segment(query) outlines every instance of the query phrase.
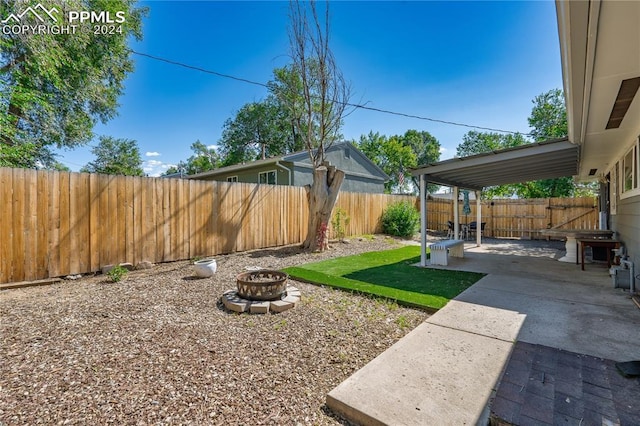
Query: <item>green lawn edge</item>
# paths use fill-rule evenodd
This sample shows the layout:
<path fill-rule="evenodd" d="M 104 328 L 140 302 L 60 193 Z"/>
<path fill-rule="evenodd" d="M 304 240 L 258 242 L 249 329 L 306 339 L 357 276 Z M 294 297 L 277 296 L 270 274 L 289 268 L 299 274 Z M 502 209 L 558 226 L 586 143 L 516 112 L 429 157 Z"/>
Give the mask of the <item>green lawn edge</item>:
<path fill-rule="evenodd" d="M 418 294 L 402 290 L 394 289 L 390 291 L 385 287 L 346 278 L 337 276 L 333 276 L 316 271 L 312 271 L 298 267 L 290 267 L 283 270 L 288 273 L 290 277 L 296 280 L 316 285 L 322 285 L 360 294 L 371 295 L 391 300 L 403 305 L 423 309 L 433 313 L 445 306 L 449 300 L 439 301 L 434 299 L 441 299 Z"/>
<path fill-rule="evenodd" d="M 450 299 L 442 296 L 415 292 L 357 280 L 338 275 L 329 274 L 313 269 L 325 265 L 333 265 L 350 260 L 357 260 L 370 259 L 375 262 L 368 266 L 372 268 L 395 263 L 409 262 L 419 253 L 419 247 L 411 246 L 376 252 L 368 252 L 357 255 L 331 259 L 319 262 L 310 263 L 302 266 L 295 266 L 282 269 L 293 279 L 317 285 L 322 285 L 363 294 L 367 294 L 392 300 L 400 304 L 423 309 L 431 312 L 435 312 L 445 306 Z M 477 274 L 478 278 L 468 285 L 465 289 L 477 282 L 484 274 Z M 352 271 L 349 266 L 344 266 L 345 272 Z M 460 271 L 452 271 L 452 273 L 460 273 Z M 443 273 L 440 269 L 437 273 Z M 416 267 L 407 265 L 407 267 Z"/>

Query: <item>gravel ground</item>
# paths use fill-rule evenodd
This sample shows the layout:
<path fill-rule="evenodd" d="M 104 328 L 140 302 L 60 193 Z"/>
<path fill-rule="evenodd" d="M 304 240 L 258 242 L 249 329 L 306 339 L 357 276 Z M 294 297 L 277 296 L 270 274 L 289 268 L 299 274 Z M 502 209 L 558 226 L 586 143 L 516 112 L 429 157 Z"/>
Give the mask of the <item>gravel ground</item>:
<path fill-rule="evenodd" d="M 312 424 L 327 425 L 345 423 L 324 407 L 325 397 L 328 392 L 427 318 L 428 314 L 389 302 L 293 281 L 302 292 L 302 302 L 295 308 L 280 314 L 254 315 L 228 313 L 218 301 L 223 291 L 235 287 L 235 276 L 249 265 L 275 269 L 355 253 L 393 248 L 398 243 L 383 236 L 370 240 L 353 240 L 348 244 L 337 243 L 325 254 L 302 253 L 297 247 L 267 249 L 216 257 L 219 271 L 213 278 L 195 279 L 189 261 L 161 264 L 149 270 L 131 272 L 120 283 L 112 283 L 100 275 L 48 286 L 4 291 L 0 293 L 0 425 L 29 424 Z"/>

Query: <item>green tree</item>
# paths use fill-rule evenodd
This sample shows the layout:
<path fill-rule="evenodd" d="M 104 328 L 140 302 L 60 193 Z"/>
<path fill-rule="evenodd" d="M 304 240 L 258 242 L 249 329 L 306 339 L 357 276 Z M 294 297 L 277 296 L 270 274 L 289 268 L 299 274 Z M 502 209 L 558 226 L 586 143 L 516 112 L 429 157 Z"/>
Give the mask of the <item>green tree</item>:
<path fill-rule="evenodd" d="M 366 156 L 386 173 L 391 179 L 385 183 L 385 192 L 389 193 L 396 192 L 406 192 L 408 185 L 407 179 L 408 169 L 417 165 L 417 156 L 411 147 L 404 144 L 402 138 L 398 136 L 387 137 L 371 131 L 368 135 L 362 135 L 359 141 L 354 143 Z"/>
<path fill-rule="evenodd" d="M 432 135 L 426 131 L 408 130 L 400 138 L 403 146 L 408 146 L 412 150 L 416 157 L 416 165 L 421 165 L 429 163 L 436 162 L 440 159 L 440 150 L 441 146 L 438 140 Z M 419 182 L 417 178 L 410 176 L 405 167 L 405 182 L 410 182 L 414 185 L 410 188 L 406 185 L 410 192 L 417 193 L 419 190 Z M 439 185 L 427 184 L 427 192 L 435 192 Z M 405 192 L 404 188 L 401 192 Z"/>
<path fill-rule="evenodd" d="M 486 152 L 489 152 L 502 149 L 519 146 L 530 142 L 520 133 L 512 134 L 503 134 L 492 132 L 486 132 L 470 131 L 464 135 L 462 143 L 457 146 L 455 154 L 459 157 L 464 157 Z"/>
<path fill-rule="evenodd" d="M 136 140 L 124 139 L 118 139 L 108 136 L 101 136 L 99 144 L 91 149 L 96 158 L 94 161 L 90 162 L 81 169 L 81 172 L 109 174 L 114 175 L 139 176 L 143 176 L 142 161 Z"/>
<path fill-rule="evenodd" d="M 533 106 L 528 122 L 532 128 L 531 134 L 535 141 L 541 141 L 558 138 L 566 137 L 568 132 L 563 92 L 557 88 L 534 97 Z M 483 191 L 483 196 L 488 198 L 517 196 L 523 198 L 568 197 L 578 193 L 581 195 L 585 195 L 585 189 L 582 185 L 579 190 L 572 177 L 560 177 L 562 178 L 547 179 L 529 182 L 504 185 L 488 188 Z M 531 142 L 519 134 L 504 134 L 485 132 L 470 131 L 463 138 L 463 142 L 457 147 L 456 152 L 458 156 L 467 156 L 500 149 L 519 146 Z"/>
<path fill-rule="evenodd" d="M 536 142 L 557 138 L 567 137 L 568 130 L 565 101 L 563 91 L 559 89 L 553 89 L 535 97 L 533 101 L 534 106 L 528 121 L 533 130 L 530 133 Z"/>
<path fill-rule="evenodd" d="M 296 135 L 286 107 L 274 95 L 269 95 L 265 100 L 246 104 L 238 111 L 233 119 L 229 119 L 224 123 L 222 135 L 219 144 L 223 160 L 222 165 L 230 165 L 257 160 L 302 150 L 303 146 L 301 139 Z"/>
<path fill-rule="evenodd" d="M 190 146 L 193 153 L 186 161 L 181 161 L 175 166 L 168 168 L 162 175 L 168 175 L 180 172 L 189 175 L 200 173 L 216 169 L 221 166 L 221 162 L 220 157 L 214 147 L 210 148 L 198 140 Z"/>
<path fill-rule="evenodd" d="M 518 146 L 529 143 L 529 141 L 521 134 L 504 134 L 493 132 L 470 131 L 463 136 L 463 142 L 456 147 L 456 156 L 461 157 L 465 157 L 477 154 Z M 518 184 L 509 184 L 485 188 L 482 195 L 487 198 L 493 198 L 502 197 L 507 198 L 517 194 Z"/>
<path fill-rule="evenodd" d="M 535 97 L 532 102 L 534 104 L 528 121 L 532 129 L 531 134 L 535 142 L 566 137 L 568 133 L 568 128 L 564 95 L 561 89 L 553 89 Z M 561 177 L 552 179 L 547 179 L 519 185 L 516 192 L 519 197 L 528 198 L 567 197 L 584 192 L 585 187 L 578 188 L 572 177 Z M 597 190 L 597 184 L 591 186 L 587 185 L 586 190 L 590 187 L 594 196 Z"/>
<path fill-rule="evenodd" d="M 58 22 L 66 22 L 64 11 L 77 10 L 106 11 L 113 16 L 120 11 L 125 13 L 125 22 L 121 24 L 122 33 L 94 35 L 90 23 L 77 23 L 76 34 L 31 34 L 24 32 L 17 34 L 3 31 L 0 38 L 0 144 L 20 150 L 21 154 L 13 157 L 17 166 L 40 164 L 46 166 L 52 161 L 51 146 L 73 148 L 88 143 L 93 137 L 92 130 L 98 120 L 106 122 L 116 114 L 117 100 L 122 92 L 125 78 L 134 68 L 127 45 L 128 40 L 141 38 L 141 20 L 147 10 L 135 7 L 133 0 L 51 0 L 46 3 L 46 7 L 56 9 L 53 13 Z M 11 14 L 20 14 L 27 5 L 36 2 L 0 1 L 0 16 L 5 17 Z M 21 24 L 36 24 L 34 15 L 26 14 Z M 28 161 L 24 162 L 24 155 L 29 155 Z"/>
<path fill-rule="evenodd" d="M 432 135 L 428 131 L 407 130 L 404 135 L 400 136 L 403 145 L 410 147 L 416 156 L 417 165 L 425 164 L 438 161 L 440 157 L 440 150 L 441 146 L 438 140 Z"/>
<path fill-rule="evenodd" d="M 419 186 L 415 180 L 411 180 L 409 169 L 418 165 L 438 161 L 440 154 L 440 144 L 435 137 L 425 131 L 409 130 L 403 135 L 397 135 L 389 137 L 371 131 L 366 135 L 361 135 L 359 141 L 352 141 L 368 158 L 382 169 L 391 179 L 385 183 L 385 192 L 417 193 Z M 438 185 L 429 185 L 429 190 L 434 192 Z"/>

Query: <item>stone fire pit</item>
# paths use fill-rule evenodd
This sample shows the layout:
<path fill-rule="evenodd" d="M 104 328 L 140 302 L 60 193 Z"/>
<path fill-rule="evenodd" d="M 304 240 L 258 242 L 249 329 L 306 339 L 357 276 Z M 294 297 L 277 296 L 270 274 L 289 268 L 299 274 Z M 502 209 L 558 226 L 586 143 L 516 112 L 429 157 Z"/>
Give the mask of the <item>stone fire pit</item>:
<path fill-rule="evenodd" d="M 280 299 L 285 292 L 288 278 L 288 274 L 280 271 L 264 269 L 260 270 L 242 273 L 237 276 L 237 295 L 245 299 L 265 301 L 268 300 L 275 300 Z"/>
<path fill-rule="evenodd" d="M 300 301 L 301 293 L 297 288 L 287 285 L 288 278 L 288 274 L 280 271 L 264 269 L 259 269 L 239 274 L 237 277 L 237 290 L 228 290 L 222 294 L 221 300 L 224 306 L 229 310 L 237 312 L 261 313 L 276 312 L 282 312 L 292 308 Z"/>

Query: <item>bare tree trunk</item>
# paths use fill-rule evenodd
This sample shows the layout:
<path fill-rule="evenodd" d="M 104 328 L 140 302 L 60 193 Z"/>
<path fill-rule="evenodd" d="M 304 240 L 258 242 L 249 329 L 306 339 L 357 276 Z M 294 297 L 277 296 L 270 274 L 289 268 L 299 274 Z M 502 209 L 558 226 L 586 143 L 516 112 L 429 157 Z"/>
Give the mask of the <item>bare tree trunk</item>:
<path fill-rule="evenodd" d="M 292 0 L 290 4 L 290 19 L 289 36 L 293 63 L 290 69 L 291 77 L 283 81 L 283 85 L 277 93 L 288 105 L 294 118 L 294 131 L 302 140 L 308 152 L 310 162 L 313 167 L 313 182 L 307 189 L 309 208 L 309 218 L 307 236 L 301 247 L 314 251 L 325 251 L 328 247 L 328 226 L 332 211 L 337 199 L 345 174 L 325 161 L 327 151 L 340 136 L 339 130 L 349 102 L 350 88 L 337 66 L 329 45 L 329 5 L 325 3 L 324 18 L 318 13 L 315 1 L 307 2 Z"/>
<path fill-rule="evenodd" d="M 308 249 L 315 252 L 321 252 L 328 249 L 328 225 L 330 220 L 331 214 L 337 200 L 338 195 L 345 176 L 344 172 L 324 163 L 323 165 L 315 169 L 313 183 L 311 186 L 307 185 L 306 187 L 309 206 L 309 218 L 307 236 L 302 245 L 303 249 Z"/>

